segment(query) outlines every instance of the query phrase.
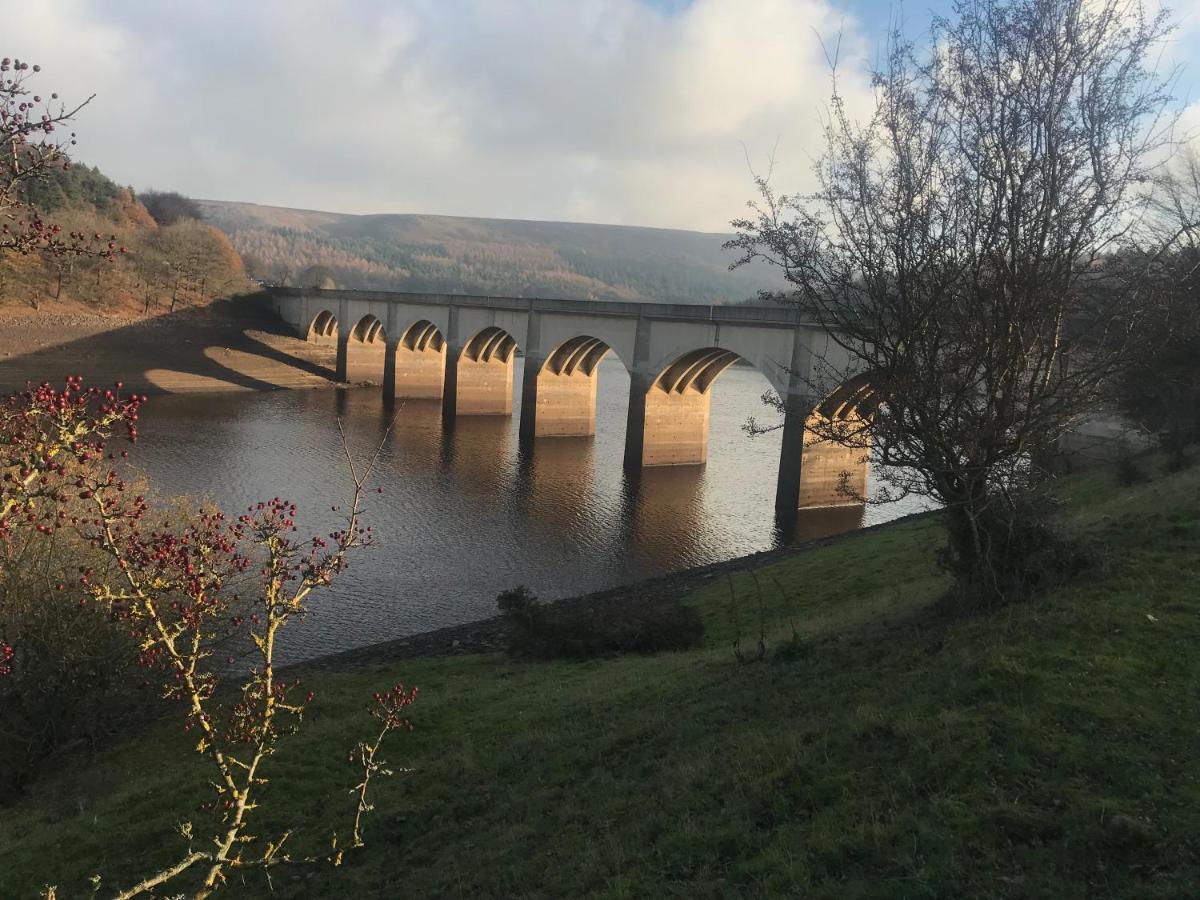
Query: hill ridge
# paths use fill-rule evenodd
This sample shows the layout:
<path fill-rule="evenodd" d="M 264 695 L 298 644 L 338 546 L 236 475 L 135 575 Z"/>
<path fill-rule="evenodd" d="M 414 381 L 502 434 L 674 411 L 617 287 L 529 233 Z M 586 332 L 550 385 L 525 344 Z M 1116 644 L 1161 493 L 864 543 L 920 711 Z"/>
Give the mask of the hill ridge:
<path fill-rule="evenodd" d="M 756 298 L 760 290 L 782 288 L 778 274 L 762 263 L 730 271 L 734 256 L 722 247 L 730 235 L 643 226 L 457 216 L 409 212 L 357 214 L 298 209 L 241 201 L 197 200 L 207 219 L 228 234 L 254 277 L 277 284 L 332 284 L 346 288 L 526 296 L 556 296 L 573 299 L 712 304 L 742 303 Z"/>

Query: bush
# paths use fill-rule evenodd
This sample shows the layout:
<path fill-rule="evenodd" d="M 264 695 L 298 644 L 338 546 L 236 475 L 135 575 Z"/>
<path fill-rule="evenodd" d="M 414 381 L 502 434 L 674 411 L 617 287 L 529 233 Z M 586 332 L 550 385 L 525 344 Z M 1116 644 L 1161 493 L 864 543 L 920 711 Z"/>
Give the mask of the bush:
<path fill-rule="evenodd" d="M 1126 448 L 1123 448 L 1116 461 L 1115 472 L 1118 483 L 1123 487 L 1131 487 L 1148 481 L 1150 476 L 1147 472 Z"/>
<path fill-rule="evenodd" d="M 948 509 L 950 541 L 938 554 L 939 565 L 954 578 L 955 584 L 945 599 L 950 603 L 979 608 L 1004 601 L 1028 599 L 1060 586 L 1097 563 L 1098 553 L 1078 537 L 1065 533 L 1057 523 L 1056 500 L 1045 492 L 1026 491 L 1009 494 L 1004 503 L 995 503 L 974 519 L 961 508 Z M 961 548 L 975 543 L 974 557 Z"/>
<path fill-rule="evenodd" d="M 160 226 L 169 226 L 184 220 L 203 220 L 202 210 L 194 200 L 176 192 L 151 190 L 141 193 L 138 198 Z"/>
<path fill-rule="evenodd" d="M 580 659 L 623 653 L 648 653 L 697 647 L 703 639 L 703 626 L 697 611 L 680 603 L 677 599 L 615 598 L 587 602 L 577 601 L 543 604 L 524 585 L 501 593 L 496 600 L 508 626 L 508 650 L 511 656 L 540 659 Z"/>
<path fill-rule="evenodd" d="M 3 629 L 16 645 L 13 674 L 0 680 L 0 784 L 5 798 L 20 793 L 65 753 L 86 755 L 101 748 L 145 719 L 157 698 L 142 686 L 144 676 L 135 665 L 137 646 L 100 612 L 44 594 L 27 596 L 19 610 L 5 609 Z"/>

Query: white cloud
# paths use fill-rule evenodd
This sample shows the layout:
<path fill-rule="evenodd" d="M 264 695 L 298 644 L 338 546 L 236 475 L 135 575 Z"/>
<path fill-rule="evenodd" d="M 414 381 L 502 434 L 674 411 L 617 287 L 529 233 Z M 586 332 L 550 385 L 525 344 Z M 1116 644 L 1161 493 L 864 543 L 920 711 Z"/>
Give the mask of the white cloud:
<path fill-rule="evenodd" d="M 760 166 L 778 140 L 780 182 L 792 190 L 807 181 L 810 154 L 816 153 L 828 75 L 817 34 L 829 37 L 845 28 L 853 90 L 862 93 L 862 45 L 853 20 L 823 0 L 699 0 L 668 15 L 636 0 L 509 0 L 328 3 L 274 0 L 201 4 L 60 0 L 53 4 L 20 4 L 5 14 L 5 53 L 38 62 L 45 70 L 38 85 L 70 97 L 99 94 L 78 122 L 80 157 L 124 183 L 180 190 L 198 196 L 357 212 L 418 212 L 616 222 L 724 230 L 752 193 L 742 145 Z"/>
<path fill-rule="evenodd" d="M 857 0 L 695 0 L 691 4 L 634 0 L 358 0 L 339 4 L 314 0 L 210 0 L 204 4 L 137 0 L 60 0 L 18 4 L 5 12 L 5 52 L 43 64 L 40 86 L 71 98 L 99 94 L 78 122 L 80 157 L 124 183 L 180 190 L 192 195 L 353 212 L 419 212 L 524 218 L 582 220 L 723 230 L 753 194 L 745 154 L 760 168 L 778 143 L 777 184 L 790 191 L 809 185 L 811 156 L 817 152 L 830 77 L 818 35 L 831 42 L 843 31 L 841 69 L 854 108 L 866 103 L 865 61 L 882 36 L 883 22 L 860 23 L 839 6 Z M 1165 50 L 1164 63 L 1185 62 L 1200 31 L 1200 0 L 1189 0 L 1176 13 L 1182 27 Z"/>

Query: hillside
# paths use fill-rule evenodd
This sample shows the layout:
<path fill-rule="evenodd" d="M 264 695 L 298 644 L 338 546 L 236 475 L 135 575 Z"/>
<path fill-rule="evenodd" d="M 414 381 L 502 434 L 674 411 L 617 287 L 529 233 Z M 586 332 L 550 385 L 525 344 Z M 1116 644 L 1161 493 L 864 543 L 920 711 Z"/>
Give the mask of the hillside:
<path fill-rule="evenodd" d="M 344 755 L 364 726 L 370 693 L 397 680 L 420 686 L 413 734 L 398 735 L 385 754 L 398 775 L 381 783 L 366 828 L 367 848 L 339 868 L 296 868 L 239 874 L 220 896 L 800 896 L 809 897 L 1166 898 L 1200 896 L 1200 774 L 1196 767 L 1200 623 L 1200 469 L 1121 490 L 1107 472 L 1072 483 L 1072 524 L 1107 550 L 1107 566 L 1042 599 L 975 616 L 949 617 L 934 607 L 945 583 L 933 563 L 940 532 L 929 517 L 846 537 L 764 564 L 756 574 L 717 579 L 687 597 L 706 621 L 706 649 L 573 663 L 515 663 L 497 655 L 388 660 L 363 656 L 358 667 L 304 676 L 318 696 L 303 730 L 271 765 L 270 797 L 257 834 L 305 824 L 290 840 L 292 853 L 327 847 L 325 823 L 345 824 L 354 774 Z M 183 853 L 176 823 L 205 821 L 195 804 L 206 792 L 200 771 L 175 765 L 194 740 L 173 721 L 87 765 L 70 766 L 0 818 L 0 869 L 13 896 L 35 896 L 43 884 L 57 882 L 67 897 L 88 892 L 87 877 L 101 871 L 108 892 Z M 729 647 L 736 636 L 746 648 L 758 639 L 760 620 L 769 650 L 766 661 L 739 666 Z"/>
<path fill-rule="evenodd" d="M 127 248 L 127 253 L 111 261 L 70 255 L 56 256 L 41 252 L 0 254 L 0 306 L 6 314 L 40 313 L 47 314 L 155 315 L 201 304 L 251 290 L 240 258 L 223 232 L 194 218 L 160 226 L 130 189 L 117 185 L 97 169 L 79 163 L 49 172 L 48 176 L 27 186 L 23 197 L 49 221 L 61 225 L 64 230 L 100 234 Z"/>
<path fill-rule="evenodd" d="M 637 227 L 419 215 L 350 215 L 219 201 L 200 201 L 206 219 L 228 233 L 253 277 L 277 283 L 296 283 L 309 267 L 324 267 L 338 287 L 458 293 L 708 304 L 740 302 L 755 296 L 759 289 L 780 287 L 772 271 L 760 265 L 729 272 L 733 254 L 721 248 L 728 235 Z"/>

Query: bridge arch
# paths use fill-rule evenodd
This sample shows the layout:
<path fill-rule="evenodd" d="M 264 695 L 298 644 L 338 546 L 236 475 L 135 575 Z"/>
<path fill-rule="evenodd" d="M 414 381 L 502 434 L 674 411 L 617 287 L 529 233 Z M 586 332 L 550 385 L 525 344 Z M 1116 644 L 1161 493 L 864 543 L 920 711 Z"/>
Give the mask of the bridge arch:
<path fill-rule="evenodd" d="M 449 361 L 454 367 L 454 395 L 453 412 L 458 415 L 512 415 L 513 362 L 518 348 L 516 339 L 506 330 L 497 326 L 488 326 L 478 331 L 466 341 L 455 358 Z"/>
<path fill-rule="evenodd" d="M 383 322 L 371 313 L 362 315 L 351 330 L 350 335 L 351 339 L 363 344 L 383 343 L 386 339 Z"/>
<path fill-rule="evenodd" d="M 607 354 L 611 352 L 610 346 L 601 339 L 588 335 L 581 335 L 562 342 L 548 354 L 543 365 L 543 371 L 548 370 L 554 374 L 569 377 L 577 373 L 590 377 L 594 374 L 599 364 Z"/>
<path fill-rule="evenodd" d="M 409 350 L 423 352 L 428 350 L 436 352 L 443 352 L 445 347 L 445 339 L 439 327 L 429 320 L 421 319 L 408 326 L 402 333 L 399 341 L 400 345 Z"/>
<path fill-rule="evenodd" d="M 321 309 L 312 318 L 305 333 L 305 339 L 309 342 L 322 342 L 336 340 L 338 332 L 338 321 L 336 315 L 328 309 Z"/>
<path fill-rule="evenodd" d="M 527 357 L 522 393 L 521 435 L 524 440 L 533 437 L 571 437 L 590 436 L 595 433 L 596 402 L 599 364 L 613 350 L 603 339 L 589 335 L 577 335 L 559 342 L 542 361 Z"/>
<path fill-rule="evenodd" d="M 861 505 L 867 494 L 871 448 L 869 433 L 866 427 L 883 399 L 877 374 L 863 373 L 848 379 L 804 412 L 801 459 L 790 458 L 786 451 L 781 461 L 781 486 L 786 482 L 787 468 L 794 466 L 799 469 L 797 509 Z M 785 433 L 789 426 L 794 424 L 785 421 Z"/>
<path fill-rule="evenodd" d="M 630 430 L 641 428 L 640 465 L 648 466 L 693 465 L 707 462 L 711 390 L 721 374 L 744 357 L 730 349 L 719 347 L 700 347 L 678 353 L 675 357 L 661 364 L 657 373 L 651 372 L 651 379 L 643 395 L 637 390 L 631 391 L 631 404 L 642 403 L 641 416 L 630 415 Z"/>
<path fill-rule="evenodd" d="M 389 344 L 385 361 L 384 393 L 385 399 L 435 400 L 443 398 L 446 366 L 446 341 L 439 327 L 428 319 L 419 319 L 400 332 L 394 347 Z"/>

